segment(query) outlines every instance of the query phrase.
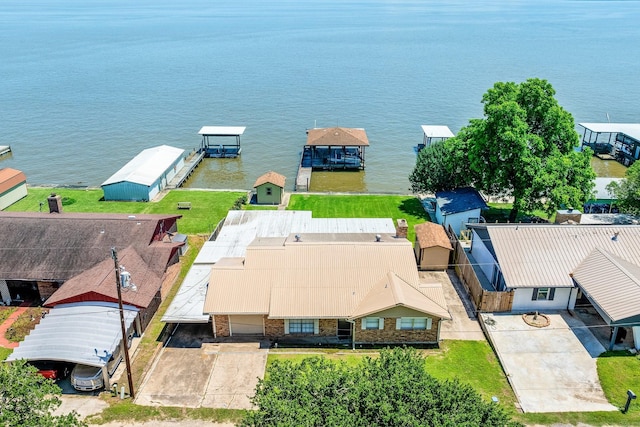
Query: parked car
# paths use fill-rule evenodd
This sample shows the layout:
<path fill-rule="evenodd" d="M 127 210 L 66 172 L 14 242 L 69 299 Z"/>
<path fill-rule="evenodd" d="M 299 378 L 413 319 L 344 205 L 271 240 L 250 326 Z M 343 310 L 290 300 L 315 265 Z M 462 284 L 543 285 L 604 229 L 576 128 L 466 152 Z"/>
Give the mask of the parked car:
<path fill-rule="evenodd" d="M 68 363 L 51 361 L 32 361 L 28 362 L 37 369 L 39 374 L 46 378 L 55 380 L 59 380 L 67 377 L 69 374 L 71 366 Z"/>
<path fill-rule="evenodd" d="M 71 384 L 76 390 L 85 391 L 92 391 L 101 389 L 105 386 L 102 372 L 102 368 L 98 367 L 85 365 L 81 364 L 77 364 L 73 369 L 70 380 Z M 109 376 L 113 375 L 123 358 L 123 356 L 120 350 L 120 345 L 116 349 L 116 353 L 112 355 L 107 363 L 107 368 Z M 131 337 L 128 341 L 129 348 L 131 344 Z"/>

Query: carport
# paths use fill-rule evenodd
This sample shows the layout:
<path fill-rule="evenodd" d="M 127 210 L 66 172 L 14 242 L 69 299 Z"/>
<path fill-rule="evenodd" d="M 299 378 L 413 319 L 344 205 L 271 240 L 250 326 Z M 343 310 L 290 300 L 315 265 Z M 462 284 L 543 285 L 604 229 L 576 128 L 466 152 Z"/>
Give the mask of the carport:
<path fill-rule="evenodd" d="M 620 327 L 634 327 L 635 332 L 640 325 L 640 267 L 599 248 L 595 248 L 576 268 L 572 274 L 573 281 L 580 289 L 602 318 L 613 330 L 608 349 L 613 349 L 618 332 Z"/>
<path fill-rule="evenodd" d="M 105 384 L 109 384 L 109 375 L 106 367 L 109 360 L 122 340 L 121 325 L 118 304 L 90 302 L 92 303 L 76 303 L 57 306 L 50 311 L 6 360 L 11 361 L 23 359 L 30 361 L 44 360 L 75 363 L 102 368 L 103 375 Z M 139 310 L 130 306 L 126 306 L 124 313 L 126 329 L 131 331 Z"/>

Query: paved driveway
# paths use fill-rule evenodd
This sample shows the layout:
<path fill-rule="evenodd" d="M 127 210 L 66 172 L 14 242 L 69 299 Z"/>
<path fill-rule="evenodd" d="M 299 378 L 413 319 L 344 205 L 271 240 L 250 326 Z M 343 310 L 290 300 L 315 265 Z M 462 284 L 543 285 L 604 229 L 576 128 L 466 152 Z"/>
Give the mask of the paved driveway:
<path fill-rule="evenodd" d="M 613 411 L 618 410 L 606 400 L 598 379 L 595 355 L 605 350 L 602 346 L 584 326 L 578 328 L 580 339 L 567 323 L 571 323 L 572 327 L 579 327 L 581 322 L 572 318 L 567 314 L 550 314 L 551 323 L 548 327 L 538 328 L 527 325 L 522 319 L 522 315 L 506 314 L 482 314 L 481 319 L 484 323 L 508 378 L 524 412 L 554 412 Z"/>
<path fill-rule="evenodd" d="M 161 350 L 137 393 L 135 403 L 142 405 L 222 408 L 243 409 L 251 409 L 250 396 L 252 396 L 259 378 L 263 378 L 265 369 L 268 350 L 260 348 L 260 343 L 196 343 L 192 341 L 183 347 L 168 345 Z"/>

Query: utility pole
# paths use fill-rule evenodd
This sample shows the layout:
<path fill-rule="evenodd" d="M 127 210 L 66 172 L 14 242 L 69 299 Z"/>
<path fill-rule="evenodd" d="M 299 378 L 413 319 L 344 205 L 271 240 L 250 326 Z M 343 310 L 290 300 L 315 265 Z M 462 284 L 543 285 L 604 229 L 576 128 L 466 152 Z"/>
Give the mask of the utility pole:
<path fill-rule="evenodd" d="M 132 377 L 128 346 L 128 337 L 127 337 L 122 298 L 122 294 L 121 287 L 122 287 L 120 271 L 120 266 L 118 262 L 117 252 L 114 246 L 111 250 L 114 261 L 116 276 L 117 293 L 118 297 L 119 311 L 121 324 L 122 340 L 122 344 L 124 348 L 125 361 L 126 365 L 129 393 L 132 400 L 135 396 Z"/>

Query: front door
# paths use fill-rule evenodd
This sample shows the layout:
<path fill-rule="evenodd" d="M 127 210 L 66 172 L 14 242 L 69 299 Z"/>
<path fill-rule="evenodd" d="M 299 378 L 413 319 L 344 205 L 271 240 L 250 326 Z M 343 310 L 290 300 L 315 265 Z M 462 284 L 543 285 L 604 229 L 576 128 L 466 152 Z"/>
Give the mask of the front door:
<path fill-rule="evenodd" d="M 337 334 L 339 338 L 347 338 L 351 337 L 352 333 L 352 324 L 349 322 L 343 319 L 339 319 L 338 322 L 338 329 Z"/>

